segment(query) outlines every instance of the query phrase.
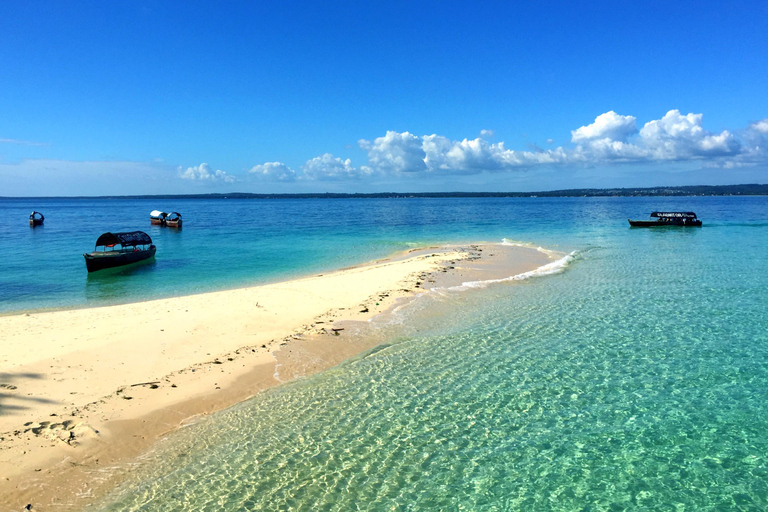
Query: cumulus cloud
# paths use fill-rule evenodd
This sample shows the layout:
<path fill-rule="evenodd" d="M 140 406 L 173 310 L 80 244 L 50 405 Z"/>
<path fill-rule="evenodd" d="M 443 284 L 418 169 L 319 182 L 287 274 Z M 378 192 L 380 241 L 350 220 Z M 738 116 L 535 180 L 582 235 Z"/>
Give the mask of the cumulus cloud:
<path fill-rule="evenodd" d="M 302 167 L 305 179 L 316 180 L 332 180 L 357 179 L 362 176 L 371 174 L 372 170 L 368 167 L 355 168 L 351 163 L 350 159 L 343 160 L 328 153 L 312 159 L 306 162 Z"/>
<path fill-rule="evenodd" d="M 722 156 L 739 154 L 740 144 L 731 133 L 726 130 L 717 135 L 703 130 L 702 123 L 703 115 L 690 113 L 682 116 L 678 110 L 671 110 L 660 119 L 647 122 L 640 131 L 640 138 L 643 145 L 649 152 L 650 159 L 659 160 L 682 160 L 706 156 Z"/>
<path fill-rule="evenodd" d="M 398 133 L 394 131 L 387 131 L 386 136 L 377 138 L 373 142 L 362 139 L 358 142 L 359 146 L 368 153 L 369 167 L 385 173 L 403 173 L 423 171 L 427 169 L 425 161 L 426 154 L 422 146 L 422 139 L 408 132 Z"/>
<path fill-rule="evenodd" d="M 285 181 L 293 181 L 296 177 L 296 172 L 287 165 L 280 162 L 266 162 L 266 163 L 254 166 L 249 172 L 255 174 L 260 177 L 272 180 Z"/>
<path fill-rule="evenodd" d="M 599 140 L 626 141 L 627 137 L 637 132 L 636 122 L 636 118 L 632 116 L 626 116 L 620 115 L 613 111 L 610 111 L 598 116 L 592 124 L 581 127 L 571 132 L 572 136 L 572 142 L 577 143 L 589 142 Z"/>
<path fill-rule="evenodd" d="M 223 171 L 219 170 L 213 171 L 207 163 L 201 163 L 199 166 L 189 167 L 183 172 L 179 166 L 179 176 L 183 179 L 206 182 L 216 182 L 231 183 L 235 182 L 235 178 Z"/>
<path fill-rule="evenodd" d="M 703 115 L 690 113 L 684 116 L 677 110 L 670 110 L 660 119 L 647 122 L 638 133 L 636 126 L 636 119 L 632 116 L 623 116 L 611 111 L 597 117 L 594 123 L 572 131 L 572 142 L 577 144 L 571 155 L 575 159 L 587 162 L 625 161 L 629 162 L 680 161 L 725 157 L 735 157 L 743 151 L 742 145 L 733 134 L 726 130 L 720 133 L 712 133 L 705 130 L 702 125 Z"/>
<path fill-rule="evenodd" d="M 760 121 L 753 123 L 748 128 L 756 132 L 768 135 L 768 118 L 767 118 Z"/>
<path fill-rule="evenodd" d="M 308 161 L 302 167 L 302 174 L 298 174 L 283 164 L 276 162 L 256 166 L 250 171 L 282 179 L 315 180 L 357 179 L 367 176 L 417 176 L 421 174 L 473 174 L 510 171 L 544 165 L 594 165 L 620 162 L 647 163 L 670 161 L 701 161 L 704 166 L 736 167 L 768 161 L 768 118 L 755 122 L 737 136 L 726 129 L 716 134 L 703 128 L 703 115 L 692 113 L 684 115 L 677 110 L 671 110 L 659 119 L 647 121 L 639 131 L 635 116 L 609 111 L 596 117 L 593 123 L 582 126 L 570 132 L 573 146 L 544 149 L 532 144 L 527 151 L 508 149 L 503 142 L 492 143 L 487 138 L 493 136 L 492 130 L 482 130 L 482 136 L 474 139 L 453 140 L 438 134 L 418 136 L 408 132 L 387 131 L 385 135 L 372 140 L 360 139 L 357 145 L 368 154 L 365 164 L 355 168 L 350 159 L 343 160 L 328 153 Z M 551 145 L 555 140 L 550 138 L 545 141 Z"/>

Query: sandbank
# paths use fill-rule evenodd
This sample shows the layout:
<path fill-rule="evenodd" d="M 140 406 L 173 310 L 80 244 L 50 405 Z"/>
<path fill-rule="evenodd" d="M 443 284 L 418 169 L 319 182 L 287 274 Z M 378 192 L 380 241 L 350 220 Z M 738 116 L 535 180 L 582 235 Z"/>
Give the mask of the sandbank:
<path fill-rule="evenodd" d="M 123 305 L 1 316 L 0 326 L 0 502 L 13 511 L 31 504 L 34 510 L 78 510 L 117 484 L 131 461 L 166 434 L 203 415 L 223 409 L 287 380 L 324 370 L 379 343 L 373 338 L 352 339 L 346 326 L 383 314 L 408 298 L 438 288 L 450 288 L 467 281 L 502 278 L 530 271 L 552 262 L 554 255 L 533 248 L 495 244 L 475 244 L 415 250 L 357 267 L 266 285 Z"/>

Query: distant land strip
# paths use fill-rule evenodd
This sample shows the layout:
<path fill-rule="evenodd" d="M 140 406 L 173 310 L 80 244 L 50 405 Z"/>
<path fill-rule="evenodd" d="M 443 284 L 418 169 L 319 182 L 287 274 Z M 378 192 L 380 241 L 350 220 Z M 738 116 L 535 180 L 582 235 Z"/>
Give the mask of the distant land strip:
<path fill-rule="evenodd" d="M 743 184 L 739 185 L 704 185 L 669 187 L 629 188 L 604 188 L 573 189 L 532 192 L 414 192 L 348 193 L 286 193 L 264 194 L 238 192 L 226 193 L 192 194 L 123 195 L 93 196 L 63 196 L 27 197 L 31 199 L 61 198 L 106 199 L 293 199 L 356 198 L 448 198 L 501 197 L 647 197 L 670 196 L 745 196 L 768 195 L 768 184 Z M 4 199 L 18 199 L 22 197 L 0 197 Z"/>

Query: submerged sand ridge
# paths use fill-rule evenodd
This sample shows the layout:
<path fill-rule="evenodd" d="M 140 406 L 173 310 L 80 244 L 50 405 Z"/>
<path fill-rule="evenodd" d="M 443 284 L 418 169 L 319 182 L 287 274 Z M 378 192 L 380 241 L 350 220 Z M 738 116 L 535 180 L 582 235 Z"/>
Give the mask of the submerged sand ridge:
<path fill-rule="evenodd" d="M 532 248 L 490 244 L 415 250 L 385 260 L 312 277 L 254 287 L 124 305 L 0 317 L 0 502 L 18 510 L 30 503 L 35 511 L 77 509 L 118 482 L 128 460 L 146 450 L 161 436 L 202 415 L 231 406 L 267 388 L 293 378 L 326 369 L 379 343 L 374 337 L 349 338 L 349 322 L 366 320 L 429 288 L 442 288 L 480 279 L 497 279 L 533 270 L 552 261 L 553 256 Z"/>

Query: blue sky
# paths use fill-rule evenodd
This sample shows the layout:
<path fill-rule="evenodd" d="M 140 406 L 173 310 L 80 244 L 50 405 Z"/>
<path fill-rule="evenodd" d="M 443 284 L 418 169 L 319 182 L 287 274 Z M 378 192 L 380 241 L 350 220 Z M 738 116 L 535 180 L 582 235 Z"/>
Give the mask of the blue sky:
<path fill-rule="evenodd" d="M 7 1 L 0 4 L 0 196 L 248 192 L 525 191 L 567 188 L 768 182 L 768 4 L 760 2 L 520 2 L 299 2 Z"/>

